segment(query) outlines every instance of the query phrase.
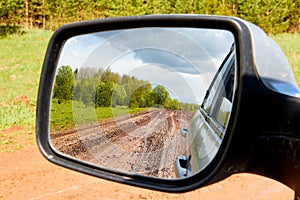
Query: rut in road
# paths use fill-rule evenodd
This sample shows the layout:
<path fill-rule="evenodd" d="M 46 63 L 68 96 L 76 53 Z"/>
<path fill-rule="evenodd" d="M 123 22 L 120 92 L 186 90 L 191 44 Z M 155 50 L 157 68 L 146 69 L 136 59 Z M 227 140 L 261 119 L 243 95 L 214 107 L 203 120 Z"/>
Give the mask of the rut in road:
<path fill-rule="evenodd" d="M 187 147 L 185 139 L 180 133 L 180 129 L 183 127 L 189 128 L 189 123 L 193 114 L 188 112 L 175 110 L 176 111 L 165 110 L 159 109 L 141 113 L 137 115 L 124 117 L 118 117 L 108 122 L 95 125 L 83 126 L 75 130 L 66 131 L 63 133 L 54 133 L 51 137 L 53 146 L 63 153 L 94 164 L 122 171 L 165 178 L 175 178 L 174 167 L 174 163 L 177 156 L 184 154 Z"/>

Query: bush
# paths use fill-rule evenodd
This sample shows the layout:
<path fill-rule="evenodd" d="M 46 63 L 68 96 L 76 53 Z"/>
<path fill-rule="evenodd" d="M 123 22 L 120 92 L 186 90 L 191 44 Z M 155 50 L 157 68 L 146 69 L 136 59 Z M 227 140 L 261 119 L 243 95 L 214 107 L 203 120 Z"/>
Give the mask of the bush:
<path fill-rule="evenodd" d="M 279 1 L 275 0 L 205 0 L 198 1 L 192 0 L 125 0 L 96 0 L 92 2 L 88 0 L 75 1 L 73 0 L 59 0 L 55 1 L 45 0 L 26 1 L 18 0 L 10 0 L 4 3 L 0 3 L 1 8 L 0 17 L 0 24 L 10 27 L 19 26 L 22 28 L 29 28 L 34 27 L 53 30 L 66 23 L 100 18 L 122 16 L 156 14 L 172 14 L 176 13 L 195 14 L 204 14 L 227 15 L 240 17 L 249 21 L 261 27 L 267 32 L 272 34 L 290 31 L 296 31 L 300 32 L 300 1 L 288 0 L 283 0 Z"/>

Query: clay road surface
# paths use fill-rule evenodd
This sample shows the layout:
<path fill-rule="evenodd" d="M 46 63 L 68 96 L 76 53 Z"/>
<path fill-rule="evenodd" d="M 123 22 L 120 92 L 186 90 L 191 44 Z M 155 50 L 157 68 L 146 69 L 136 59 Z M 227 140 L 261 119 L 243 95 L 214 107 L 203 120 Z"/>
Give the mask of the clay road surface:
<path fill-rule="evenodd" d="M 159 199 L 190 200 L 194 199 L 213 200 L 220 200 L 225 199 L 236 200 L 240 199 L 245 200 L 293 200 L 293 193 L 290 189 L 279 183 L 263 177 L 249 174 L 240 174 L 232 176 L 220 182 L 197 190 L 192 192 L 181 194 L 171 194 L 142 189 L 111 182 L 89 176 L 68 170 L 52 164 L 45 160 L 39 152 L 37 148 L 28 148 L 30 149 L 8 153 L 0 153 L 0 199 L 11 200 L 25 199 L 36 200 L 42 200 L 89 199 L 120 200 L 130 199 L 135 200 L 140 199 L 144 200 Z"/>
<path fill-rule="evenodd" d="M 146 111 L 141 113 L 112 118 L 104 122 L 90 125 L 83 125 L 79 127 L 65 131 L 60 131 L 51 133 L 51 141 L 54 147 L 65 154 L 102 166 L 129 172 L 165 178 L 176 178 L 174 164 L 177 156 L 181 155 L 185 155 L 188 148 L 186 138 L 181 135 L 181 127 L 188 127 L 193 114 L 185 111 L 157 109 L 153 111 Z"/>

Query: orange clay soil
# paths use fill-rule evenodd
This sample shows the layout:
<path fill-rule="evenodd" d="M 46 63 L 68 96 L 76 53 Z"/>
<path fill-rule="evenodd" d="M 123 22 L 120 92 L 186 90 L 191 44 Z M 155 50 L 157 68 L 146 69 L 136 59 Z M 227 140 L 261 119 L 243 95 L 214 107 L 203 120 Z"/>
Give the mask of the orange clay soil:
<path fill-rule="evenodd" d="M 24 150 L 7 153 L 0 153 L 0 199 L 29 199 L 33 200 L 40 199 L 104 199 L 108 200 L 141 199 L 172 199 L 176 200 L 189 199 L 194 199 L 217 200 L 228 199 L 232 200 L 239 199 L 248 200 L 246 199 L 265 200 L 292 200 L 294 195 L 293 191 L 278 182 L 259 176 L 248 174 L 238 174 L 230 177 L 220 182 L 188 193 L 180 194 L 170 194 L 128 186 L 96 178 L 86 175 L 71 171 L 55 165 L 45 160 L 36 147 Z"/>

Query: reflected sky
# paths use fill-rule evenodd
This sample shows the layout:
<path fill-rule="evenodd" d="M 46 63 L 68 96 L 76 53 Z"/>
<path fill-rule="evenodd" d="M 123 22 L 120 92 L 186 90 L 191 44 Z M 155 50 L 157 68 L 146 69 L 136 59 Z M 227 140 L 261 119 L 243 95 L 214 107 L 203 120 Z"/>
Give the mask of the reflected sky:
<path fill-rule="evenodd" d="M 205 93 L 214 75 L 229 51 L 231 46 L 234 42 L 234 37 L 230 32 L 222 30 L 187 28 L 140 28 L 138 29 L 133 29 L 103 32 L 83 35 L 74 37 L 66 41 L 60 56 L 58 67 L 66 65 L 70 66 L 73 70 L 87 67 L 94 68 L 110 69 L 120 75 L 127 74 L 150 82 L 154 85 L 160 84 L 165 86 L 169 91 L 173 91 L 173 96 L 183 102 L 194 103 L 201 103 Z"/>

